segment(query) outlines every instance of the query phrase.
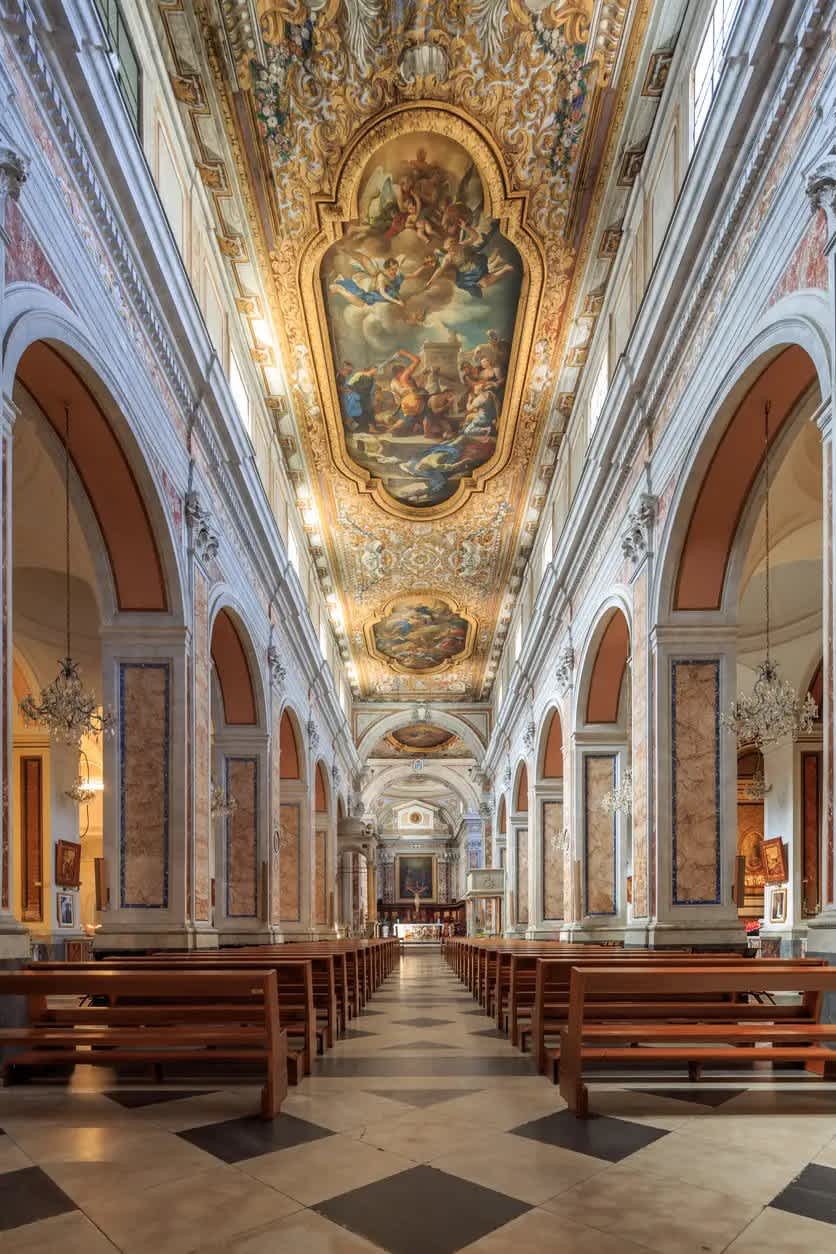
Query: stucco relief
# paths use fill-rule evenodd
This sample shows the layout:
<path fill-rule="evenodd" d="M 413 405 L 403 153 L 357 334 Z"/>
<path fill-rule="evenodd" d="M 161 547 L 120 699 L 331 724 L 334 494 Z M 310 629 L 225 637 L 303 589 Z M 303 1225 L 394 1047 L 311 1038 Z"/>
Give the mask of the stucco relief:
<path fill-rule="evenodd" d="M 601 803 L 605 794 L 616 785 L 616 758 L 614 754 L 594 755 L 584 756 L 584 796 L 586 863 L 586 914 L 591 915 L 611 915 L 616 913 L 615 850 L 615 818 L 603 810 Z"/>
<path fill-rule="evenodd" d="M 226 758 L 227 795 L 237 802 L 236 812 L 226 820 L 226 916 L 231 917 L 255 917 L 258 912 L 258 864 L 257 841 L 258 797 L 258 762 L 256 758 Z"/>
<path fill-rule="evenodd" d="M 720 901 L 720 812 L 719 807 L 720 769 L 719 684 L 720 662 L 715 658 L 694 660 L 673 660 L 671 666 L 673 904 L 714 904 Z"/>

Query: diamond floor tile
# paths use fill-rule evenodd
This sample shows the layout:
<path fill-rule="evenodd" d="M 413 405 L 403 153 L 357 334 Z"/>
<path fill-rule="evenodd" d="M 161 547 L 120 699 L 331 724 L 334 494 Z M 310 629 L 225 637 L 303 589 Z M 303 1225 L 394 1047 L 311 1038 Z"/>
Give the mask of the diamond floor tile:
<path fill-rule="evenodd" d="M 836 1169 L 818 1164 L 811 1163 L 770 1204 L 773 1208 L 836 1225 Z M 836 1233 L 834 1233 L 834 1248 L 836 1248 Z"/>
<path fill-rule="evenodd" d="M 510 1130 L 513 1134 L 613 1162 L 618 1162 L 668 1134 L 666 1130 L 605 1116 L 594 1116 L 580 1120 L 567 1109 L 526 1123 Z"/>
<path fill-rule="evenodd" d="M 374 1095 L 399 1101 L 417 1108 L 424 1108 L 458 1098 L 471 1096 L 482 1090 L 476 1089 L 398 1089 L 394 1090 L 370 1090 Z"/>
<path fill-rule="evenodd" d="M 453 1021 L 444 1019 L 439 1019 L 428 1017 L 413 1018 L 415 1019 L 399 1020 L 394 1021 L 399 1026 L 406 1026 L 427 1029 L 435 1027 L 446 1026 L 450 1025 Z"/>
<path fill-rule="evenodd" d="M 137 1109 L 152 1105 L 192 1098 L 212 1095 L 216 1090 L 162 1090 L 158 1089 L 140 1090 L 117 1090 L 104 1090 L 104 1095 L 126 1109 Z"/>
<path fill-rule="evenodd" d="M 227 1163 L 233 1163 L 275 1151 L 292 1147 L 334 1135 L 332 1131 L 292 1115 L 280 1114 L 276 1119 L 267 1120 L 251 1116 L 203 1126 L 180 1132 L 178 1136 Z"/>
<path fill-rule="evenodd" d="M 631 1089 L 630 1091 L 642 1093 L 649 1096 L 667 1098 L 712 1107 L 719 1107 L 736 1097 L 745 1090 L 739 1089 L 726 1089 L 702 1087 L 688 1088 L 675 1088 L 653 1088 Z"/>
<path fill-rule="evenodd" d="M 75 1204 L 41 1168 L 35 1166 L 0 1174 L 0 1230 L 8 1230 L 76 1210 Z"/>
<path fill-rule="evenodd" d="M 366 1238 L 392 1254 L 453 1254 L 529 1210 L 527 1205 L 502 1194 L 429 1167 L 421 1166 L 398 1174 L 380 1182 L 347 1193 L 315 1207 L 320 1214 Z"/>

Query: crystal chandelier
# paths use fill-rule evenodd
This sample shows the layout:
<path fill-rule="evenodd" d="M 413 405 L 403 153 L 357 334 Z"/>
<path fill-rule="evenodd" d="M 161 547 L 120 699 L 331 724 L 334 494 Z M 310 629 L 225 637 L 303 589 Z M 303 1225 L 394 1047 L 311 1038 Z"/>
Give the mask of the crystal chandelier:
<path fill-rule="evenodd" d="M 632 813 L 632 795 L 633 791 L 632 772 L 631 768 L 627 768 L 622 774 L 617 786 L 606 793 L 602 798 L 600 804 L 603 811 L 613 816 L 618 813 L 628 814 Z"/>
<path fill-rule="evenodd" d="M 218 786 L 213 783 L 211 793 L 211 797 L 210 812 L 213 819 L 227 818 L 233 816 L 237 811 L 238 805 L 237 800 L 233 797 L 227 797 L 223 790 Z"/>
<path fill-rule="evenodd" d="M 549 835 L 547 841 L 550 852 L 556 855 L 564 853 L 569 846 L 570 836 L 569 829 L 565 827 L 562 829 L 552 831 Z"/>
<path fill-rule="evenodd" d="M 796 739 L 800 733 L 810 732 L 819 711 L 809 691 L 801 701 L 796 691 L 788 681 L 780 676 L 778 664 L 770 657 L 771 631 L 770 579 L 770 538 L 769 415 L 771 406 L 768 400 L 764 406 L 765 579 L 764 586 L 766 654 L 757 667 L 757 677 L 751 695 L 739 694 L 722 717 L 722 724 L 736 736 L 739 744 L 752 744 L 761 751 L 789 737 Z"/>
<path fill-rule="evenodd" d="M 45 727 L 53 740 L 77 745 L 85 735 L 97 739 L 101 734 L 110 735 L 116 730 L 113 715 L 99 709 L 95 695 L 83 687 L 77 663 L 72 659 L 71 640 L 70 503 L 69 407 L 65 405 L 64 453 L 65 489 L 65 574 L 66 586 L 65 599 L 66 621 L 65 625 L 66 655 L 59 663 L 58 676 L 41 692 L 37 701 L 31 693 L 20 701 L 19 707 L 26 724 Z"/>

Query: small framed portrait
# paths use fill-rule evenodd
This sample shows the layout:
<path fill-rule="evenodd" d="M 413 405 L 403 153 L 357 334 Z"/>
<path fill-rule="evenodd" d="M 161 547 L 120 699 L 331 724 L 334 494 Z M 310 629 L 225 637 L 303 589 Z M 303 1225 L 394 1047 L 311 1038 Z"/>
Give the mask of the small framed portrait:
<path fill-rule="evenodd" d="M 57 916 L 59 928 L 73 928 L 75 925 L 75 895 L 67 892 L 57 892 Z"/>
<path fill-rule="evenodd" d="M 62 840 L 58 840 L 56 844 L 55 859 L 55 884 L 62 887 L 80 887 L 80 873 L 81 847 L 79 843 Z"/>
<path fill-rule="evenodd" d="M 762 844 L 762 855 L 765 883 L 770 884 L 778 884 L 785 883 L 788 877 L 786 851 L 784 843 L 780 836 L 768 840 L 764 840 Z"/>
<path fill-rule="evenodd" d="M 770 895 L 769 923 L 782 923 L 786 921 L 787 915 L 787 888 L 772 888 Z"/>

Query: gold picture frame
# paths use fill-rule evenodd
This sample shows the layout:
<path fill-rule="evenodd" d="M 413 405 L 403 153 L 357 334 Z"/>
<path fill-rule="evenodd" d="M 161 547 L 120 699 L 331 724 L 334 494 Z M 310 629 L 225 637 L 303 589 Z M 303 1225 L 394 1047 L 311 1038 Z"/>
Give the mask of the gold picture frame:
<path fill-rule="evenodd" d="M 436 902 L 438 898 L 438 887 L 437 856 L 433 854 L 398 854 L 395 859 L 395 898 L 398 903 L 415 905 L 415 894 L 409 892 L 406 886 L 408 875 L 420 875 L 422 868 L 418 866 L 410 868 L 409 863 L 424 864 L 424 879 L 428 870 L 431 883 L 431 896 L 421 895 L 419 899 L 422 904 L 426 902 Z"/>
<path fill-rule="evenodd" d="M 770 893 L 769 914 L 769 923 L 781 923 L 786 922 L 787 914 L 787 888 L 773 888 Z"/>

